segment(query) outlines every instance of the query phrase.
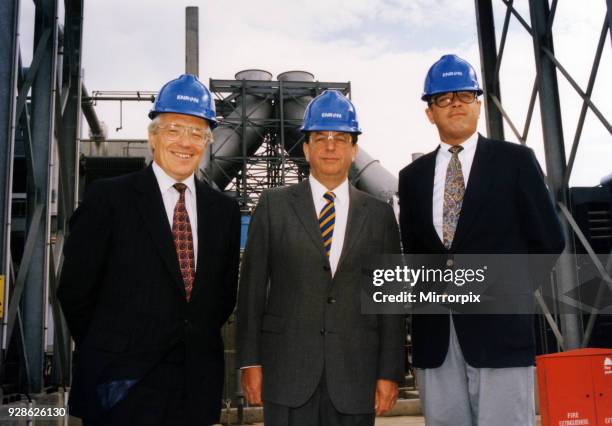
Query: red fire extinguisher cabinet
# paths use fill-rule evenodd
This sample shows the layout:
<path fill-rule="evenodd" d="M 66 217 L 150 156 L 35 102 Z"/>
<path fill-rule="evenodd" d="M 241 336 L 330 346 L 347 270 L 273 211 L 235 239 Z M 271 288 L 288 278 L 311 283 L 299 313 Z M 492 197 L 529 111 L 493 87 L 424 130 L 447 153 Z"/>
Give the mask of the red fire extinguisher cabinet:
<path fill-rule="evenodd" d="M 548 354 L 536 357 L 540 403 L 540 409 L 542 426 L 577 426 L 582 425 L 597 426 L 612 425 L 612 349 L 599 349 L 585 348 L 559 353 Z"/>

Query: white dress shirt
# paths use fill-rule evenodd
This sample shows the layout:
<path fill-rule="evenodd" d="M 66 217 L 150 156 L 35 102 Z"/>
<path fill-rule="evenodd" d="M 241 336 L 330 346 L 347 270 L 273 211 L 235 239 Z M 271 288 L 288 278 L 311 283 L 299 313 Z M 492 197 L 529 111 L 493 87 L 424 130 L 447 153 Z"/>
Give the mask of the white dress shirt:
<path fill-rule="evenodd" d="M 453 146 L 441 141 L 437 154 L 436 159 L 433 192 L 433 203 L 432 207 L 433 223 L 435 229 L 441 241 L 443 241 L 443 209 L 446 174 L 452 155 L 448 150 Z M 469 176 L 473 162 L 479 135 L 475 133 L 469 138 L 459 145 L 464 149 L 457 154 L 461 165 L 465 188 L 467 188 Z"/>
<path fill-rule="evenodd" d="M 160 189 L 167 217 L 171 228 L 173 223 L 174 210 L 180 196 L 179 192 L 173 187 L 174 183 L 180 183 L 170 176 L 153 160 L 152 167 Z M 196 196 L 195 181 L 194 174 L 191 174 L 188 178 L 180 182 L 185 184 L 187 188 L 185 191 L 185 206 L 188 213 L 192 231 L 192 236 L 194 251 L 194 265 L 197 266 L 197 261 L 198 245 Z"/>
<path fill-rule="evenodd" d="M 330 191 L 335 194 L 334 206 L 336 214 L 329 258 L 332 276 L 333 277 L 336 271 L 340 258 L 343 246 L 348 218 L 349 202 L 349 184 L 347 178 L 338 186 Z M 309 182 L 317 215 L 317 218 L 322 209 L 328 202 L 323 196 L 329 190 L 315 178 L 311 175 L 309 178 Z"/>

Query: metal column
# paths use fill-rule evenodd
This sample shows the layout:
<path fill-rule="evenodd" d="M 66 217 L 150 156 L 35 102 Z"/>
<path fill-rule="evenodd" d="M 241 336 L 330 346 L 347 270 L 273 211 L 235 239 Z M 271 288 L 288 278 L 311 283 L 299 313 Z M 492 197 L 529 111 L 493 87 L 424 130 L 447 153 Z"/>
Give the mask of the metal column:
<path fill-rule="evenodd" d="M 36 47 L 35 56 L 40 54 L 39 63 L 32 85 L 31 121 L 32 143 L 32 151 L 25 155 L 31 155 L 34 167 L 33 174 L 36 183 L 28 182 L 28 219 L 29 225 L 27 239 L 34 238 L 34 246 L 27 273 L 23 298 L 24 338 L 27 351 L 26 357 L 31 376 L 30 391 L 37 394 L 43 390 L 43 367 L 45 351 L 45 327 L 47 294 L 49 275 L 50 201 L 50 166 L 52 155 L 54 132 L 56 73 L 57 65 L 57 0 L 39 0 L 36 4 L 35 31 L 34 42 Z M 32 229 L 37 229 L 35 220 L 40 220 L 37 235 L 30 235 Z"/>
<path fill-rule="evenodd" d="M 186 12 L 186 73 L 198 76 L 199 74 L 199 34 L 198 7 L 187 7 Z"/>
<path fill-rule="evenodd" d="M 59 109 L 58 149 L 59 171 L 57 230 L 55 248 L 52 258 L 51 278 L 49 292 L 54 322 L 54 331 L 53 382 L 59 384 L 68 384 L 70 380 L 70 358 L 71 346 L 70 335 L 60 309 L 55 295 L 57 287 L 56 280 L 61 270 L 61 255 L 64 239 L 68 231 L 68 221 L 76 207 L 78 196 L 78 160 L 82 89 L 81 62 L 83 18 L 83 12 L 84 0 L 65 0 L 65 18 L 63 42 L 63 60 Z"/>
<path fill-rule="evenodd" d="M 13 154 L 15 138 L 17 78 L 18 36 L 19 8 L 19 0 L 0 1 L 0 200 L 4 200 L 0 205 L 0 274 L 4 280 L 0 285 L 5 287 L 0 292 L 0 317 L 3 325 L 0 329 L 0 348 L 5 349 L 5 324 L 4 320 L 7 307 L 10 270 L 10 227 L 13 166 Z M 0 367 L 4 360 L 4 356 L 0 356 Z"/>
<path fill-rule="evenodd" d="M 551 13 L 547 1 L 537 0 L 530 0 L 529 4 L 535 57 L 540 108 L 547 168 L 548 184 L 555 202 L 568 206 L 568 187 L 563 183 L 566 170 L 566 159 L 556 71 L 554 62 L 545 54 L 544 49 L 554 52 L 552 32 L 549 24 Z M 569 307 L 565 304 L 561 304 L 561 326 L 564 337 L 564 346 L 566 350 L 580 347 L 581 341 L 582 329 L 577 309 Z M 556 272 L 556 278 L 559 295 L 562 295 L 574 289 L 577 278 L 576 265 L 571 262 L 571 256 L 562 256 L 557 265 Z M 562 221 L 566 242 L 565 254 L 575 253 L 573 238 L 566 220 Z"/>
<path fill-rule="evenodd" d="M 498 58 L 497 51 L 493 11 L 491 0 L 476 0 L 476 17 L 478 32 L 478 36 L 482 74 L 483 88 L 485 92 L 484 101 L 484 106 L 487 130 L 487 136 L 494 139 L 504 140 L 504 131 L 503 118 L 501 113 L 493 101 L 494 97 L 501 103 L 501 97 L 499 79 L 499 65 L 501 61 L 501 55 L 503 52 L 503 42 L 500 51 L 500 57 Z"/>
<path fill-rule="evenodd" d="M 607 17 L 608 29 L 610 38 L 611 46 L 612 44 L 612 0 L 607 0 Z"/>

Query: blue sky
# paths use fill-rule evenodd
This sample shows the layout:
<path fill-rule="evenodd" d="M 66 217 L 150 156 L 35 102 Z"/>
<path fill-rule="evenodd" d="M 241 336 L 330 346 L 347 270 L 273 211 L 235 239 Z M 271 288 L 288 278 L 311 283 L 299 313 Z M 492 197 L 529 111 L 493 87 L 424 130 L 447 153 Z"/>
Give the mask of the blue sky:
<path fill-rule="evenodd" d="M 287 70 L 300 69 L 312 72 L 319 81 L 349 81 L 364 132 L 359 145 L 394 174 L 411 160 L 411 153 L 432 151 L 438 143 L 437 131 L 426 120 L 420 98 L 423 79 L 429 66 L 445 53 L 455 53 L 467 59 L 479 70 L 479 57 L 474 2 L 469 0 L 298 0 L 287 2 L 277 0 L 233 1 L 230 8 L 226 2 L 144 0 L 132 1 L 105 0 L 85 2 L 83 62 L 85 82 L 89 90 L 157 90 L 166 81 L 179 75 L 184 69 L 184 7 L 200 6 L 200 78 L 207 82 L 209 78 L 232 78 L 237 71 L 248 68 L 261 68 L 277 74 Z M 605 0 L 559 1 L 554 28 L 556 55 L 585 88 L 605 12 Z M 531 38 L 513 18 L 501 72 L 503 106 L 522 130 L 534 75 L 534 60 Z M 612 137 L 589 112 L 570 185 L 595 186 L 603 176 L 612 172 Z M 123 130 L 114 132 L 119 123 L 119 105 L 106 103 L 98 106 L 98 114 L 108 124 L 110 138 L 144 138 L 147 123 L 146 112 L 150 105 L 140 104 L 124 105 Z M 612 122 L 612 57 L 607 38 L 593 101 Z M 581 104 L 580 99 L 559 74 L 566 149 L 568 156 Z M 25 63 L 31 59 L 33 24 L 33 3 L 23 0 L 22 5 L 21 41 Z M 542 164 L 544 157 L 538 107 L 528 140 Z M 494 1 L 497 31 L 501 31 L 505 9 L 502 1 Z M 515 2 L 517 8 L 527 17 L 526 2 Z M 516 140 L 507 126 L 506 139 Z M 484 133 L 484 113 L 479 128 Z"/>

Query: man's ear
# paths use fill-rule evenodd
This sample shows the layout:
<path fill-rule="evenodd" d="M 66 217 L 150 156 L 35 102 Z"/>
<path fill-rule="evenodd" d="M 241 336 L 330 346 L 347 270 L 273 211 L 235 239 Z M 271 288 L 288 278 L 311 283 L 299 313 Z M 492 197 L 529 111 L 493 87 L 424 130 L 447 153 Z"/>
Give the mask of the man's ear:
<path fill-rule="evenodd" d="M 156 135 L 150 132 L 148 134 L 148 144 L 152 152 L 154 152 L 156 143 L 157 141 Z"/>
<path fill-rule="evenodd" d="M 302 147 L 306 161 L 309 161 L 309 144 L 306 142 L 305 141 L 302 145 Z"/>
<path fill-rule="evenodd" d="M 428 106 L 425 110 L 426 115 L 431 124 L 435 124 L 435 122 L 433 116 L 433 111 L 431 106 Z"/>

